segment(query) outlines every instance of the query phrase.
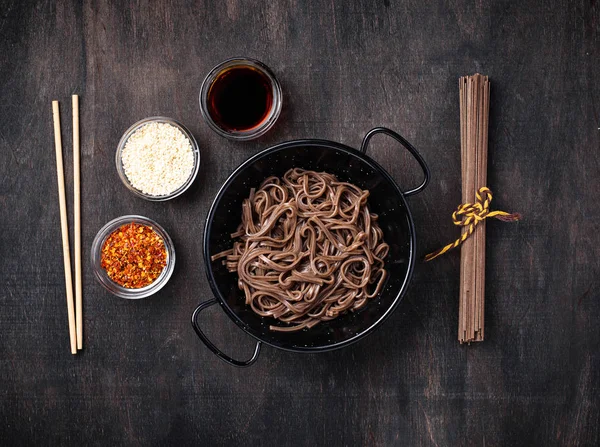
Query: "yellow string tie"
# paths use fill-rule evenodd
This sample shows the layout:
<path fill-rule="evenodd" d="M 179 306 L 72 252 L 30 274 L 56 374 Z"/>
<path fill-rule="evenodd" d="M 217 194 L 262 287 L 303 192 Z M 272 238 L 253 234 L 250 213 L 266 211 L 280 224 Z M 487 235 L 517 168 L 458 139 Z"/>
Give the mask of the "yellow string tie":
<path fill-rule="evenodd" d="M 429 254 L 425 257 L 425 261 L 427 262 L 457 247 L 461 244 L 473 233 L 475 228 L 479 223 L 488 218 L 495 218 L 507 222 L 513 222 L 521 219 L 520 213 L 509 213 L 502 211 L 489 211 L 489 207 L 493 197 L 490 189 L 484 186 L 479 189 L 476 194 L 476 203 L 466 203 L 459 205 L 452 215 L 454 225 L 459 226 L 468 227 L 468 229 L 462 233 L 461 237 L 454 242 L 436 251 Z"/>

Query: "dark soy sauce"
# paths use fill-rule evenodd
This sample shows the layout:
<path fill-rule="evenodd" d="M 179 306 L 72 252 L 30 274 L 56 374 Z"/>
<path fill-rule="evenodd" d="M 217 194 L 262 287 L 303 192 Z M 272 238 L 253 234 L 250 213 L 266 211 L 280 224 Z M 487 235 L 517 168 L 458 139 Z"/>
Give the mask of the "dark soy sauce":
<path fill-rule="evenodd" d="M 269 115 L 273 101 L 273 89 L 270 79 L 262 72 L 252 67 L 246 66 L 240 66 L 227 69 L 218 75 L 212 84 L 208 92 L 208 110 L 215 123 L 226 131 L 247 131 L 260 125 Z"/>

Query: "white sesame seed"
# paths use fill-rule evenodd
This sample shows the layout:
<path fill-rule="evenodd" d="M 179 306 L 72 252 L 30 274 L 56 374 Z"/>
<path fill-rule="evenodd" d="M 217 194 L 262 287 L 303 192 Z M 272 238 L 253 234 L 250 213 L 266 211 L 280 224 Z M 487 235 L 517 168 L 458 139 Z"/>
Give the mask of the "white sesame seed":
<path fill-rule="evenodd" d="M 170 194 L 180 188 L 191 176 L 194 166 L 194 157 L 191 142 L 179 128 L 167 123 L 152 122 L 144 125 L 135 131 L 128 139 L 122 151 L 122 161 L 125 174 L 133 187 L 145 194 L 159 196 Z"/>

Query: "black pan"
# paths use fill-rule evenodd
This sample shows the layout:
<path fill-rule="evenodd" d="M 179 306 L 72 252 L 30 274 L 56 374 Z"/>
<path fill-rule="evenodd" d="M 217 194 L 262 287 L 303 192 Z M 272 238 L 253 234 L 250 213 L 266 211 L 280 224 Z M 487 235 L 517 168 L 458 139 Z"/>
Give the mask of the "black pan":
<path fill-rule="evenodd" d="M 198 336 L 219 358 L 235 366 L 249 366 L 257 360 L 262 343 L 288 351 L 313 353 L 338 349 L 352 344 L 373 331 L 394 311 L 405 293 L 411 277 L 415 259 L 416 236 L 412 216 L 405 198 L 424 190 L 429 180 L 429 170 L 424 160 L 414 147 L 400 135 L 386 128 L 374 128 L 366 134 L 359 150 L 334 142 L 322 140 L 299 140 L 282 143 L 267 149 L 248 159 L 231 174 L 219 191 L 208 213 L 204 235 L 203 251 L 208 279 L 215 298 L 200 304 L 192 314 L 192 324 Z M 370 191 L 368 202 L 371 211 L 379 215 L 379 222 L 390 250 L 385 264 L 389 274 L 381 293 L 360 310 L 342 315 L 335 319 L 297 332 L 275 332 L 269 330 L 269 324 L 277 324 L 276 320 L 257 316 L 245 303 L 243 292 L 238 289 L 236 274 L 227 271 L 220 261 L 211 262 L 210 256 L 232 247 L 230 234 L 235 232 L 241 220 L 241 205 L 252 187 L 258 187 L 264 179 L 273 175 L 280 176 L 293 167 L 333 173 L 341 180 L 350 182 Z M 416 158 L 424 173 L 424 181 L 416 188 L 403 192 L 386 171 L 366 154 L 370 139 L 379 132 L 394 138 Z M 247 333 L 257 340 L 254 353 L 248 361 L 234 360 L 217 348 L 201 330 L 198 318 L 201 311 L 218 302 L 230 318 Z"/>

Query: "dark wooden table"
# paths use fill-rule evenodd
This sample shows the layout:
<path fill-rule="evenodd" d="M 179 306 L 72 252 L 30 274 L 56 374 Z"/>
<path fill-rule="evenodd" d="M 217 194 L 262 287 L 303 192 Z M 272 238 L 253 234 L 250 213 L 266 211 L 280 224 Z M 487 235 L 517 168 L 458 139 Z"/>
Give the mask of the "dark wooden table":
<path fill-rule="evenodd" d="M 0 444 L 5 445 L 348 445 L 598 445 L 599 437 L 600 192 L 600 3 L 593 0 L 574 2 L 403 2 L 399 1 L 141 2 L 24 2 L 13 0 L 0 5 L 0 183 Z M 457 237 L 449 216 L 460 200 L 458 77 L 480 71 L 492 79 L 489 185 L 495 193 L 494 208 L 521 212 L 525 219 L 518 224 L 488 223 L 486 341 L 465 347 L 457 342 L 459 251 L 427 264 L 419 260 L 409 292 L 394 315 L 377 332 L 345 350 L 316 355 L 300 355 L 265 348 L 258 362 L 249 369 L 235 369 L 216 358 L 197 338 L 188 321 L 196 304 L 211 297 L 200 252 L 204 221 L 213 196 L 231 171 L 249 156 L 279 141 L 311 137 L 330 139 L 357 147 L 366 131 L 380 124 L 399 131 L 417 146 L 431 166 L 433 180 L 426 192 L 410 199 L 419 239 L 418 258 Z M 118 179 L 114 164 L 115 147 L 124 130 L 137 120 L 154 115 L 174 117 L 189 127 L 201 145 L 202 164 L 198 180 L 183 197 L 164 203 L 151 203 L 132 196 Z M 110 219 L 135 212 L 161 222 L 175 240 L 177 269 L 167 287 L 149 299 L 131 302 L 109 295 L 93 278 L 88 255 L 94 234 Z M 266 62 L 280 78 L 285 94 L 283 114 L 273 130 L 258 141 L 239 143 L 219 138 L 201 120 L 197 97 L 202 78 L 217 62 L 235 55 L 251 56 Z M 67 191 L 72 191 L 70 94 L 81 94 L 85 350 L 75 357 L 69 351 L 50 100 L 61 100 Z M 207 332 L 226 352 L 246 358 L 254 343 L 218 309 L 213 307 L 204 317 Z M 372 155 L 407 189 L 419 180 L 417 164 L 380 136 Z"/>

